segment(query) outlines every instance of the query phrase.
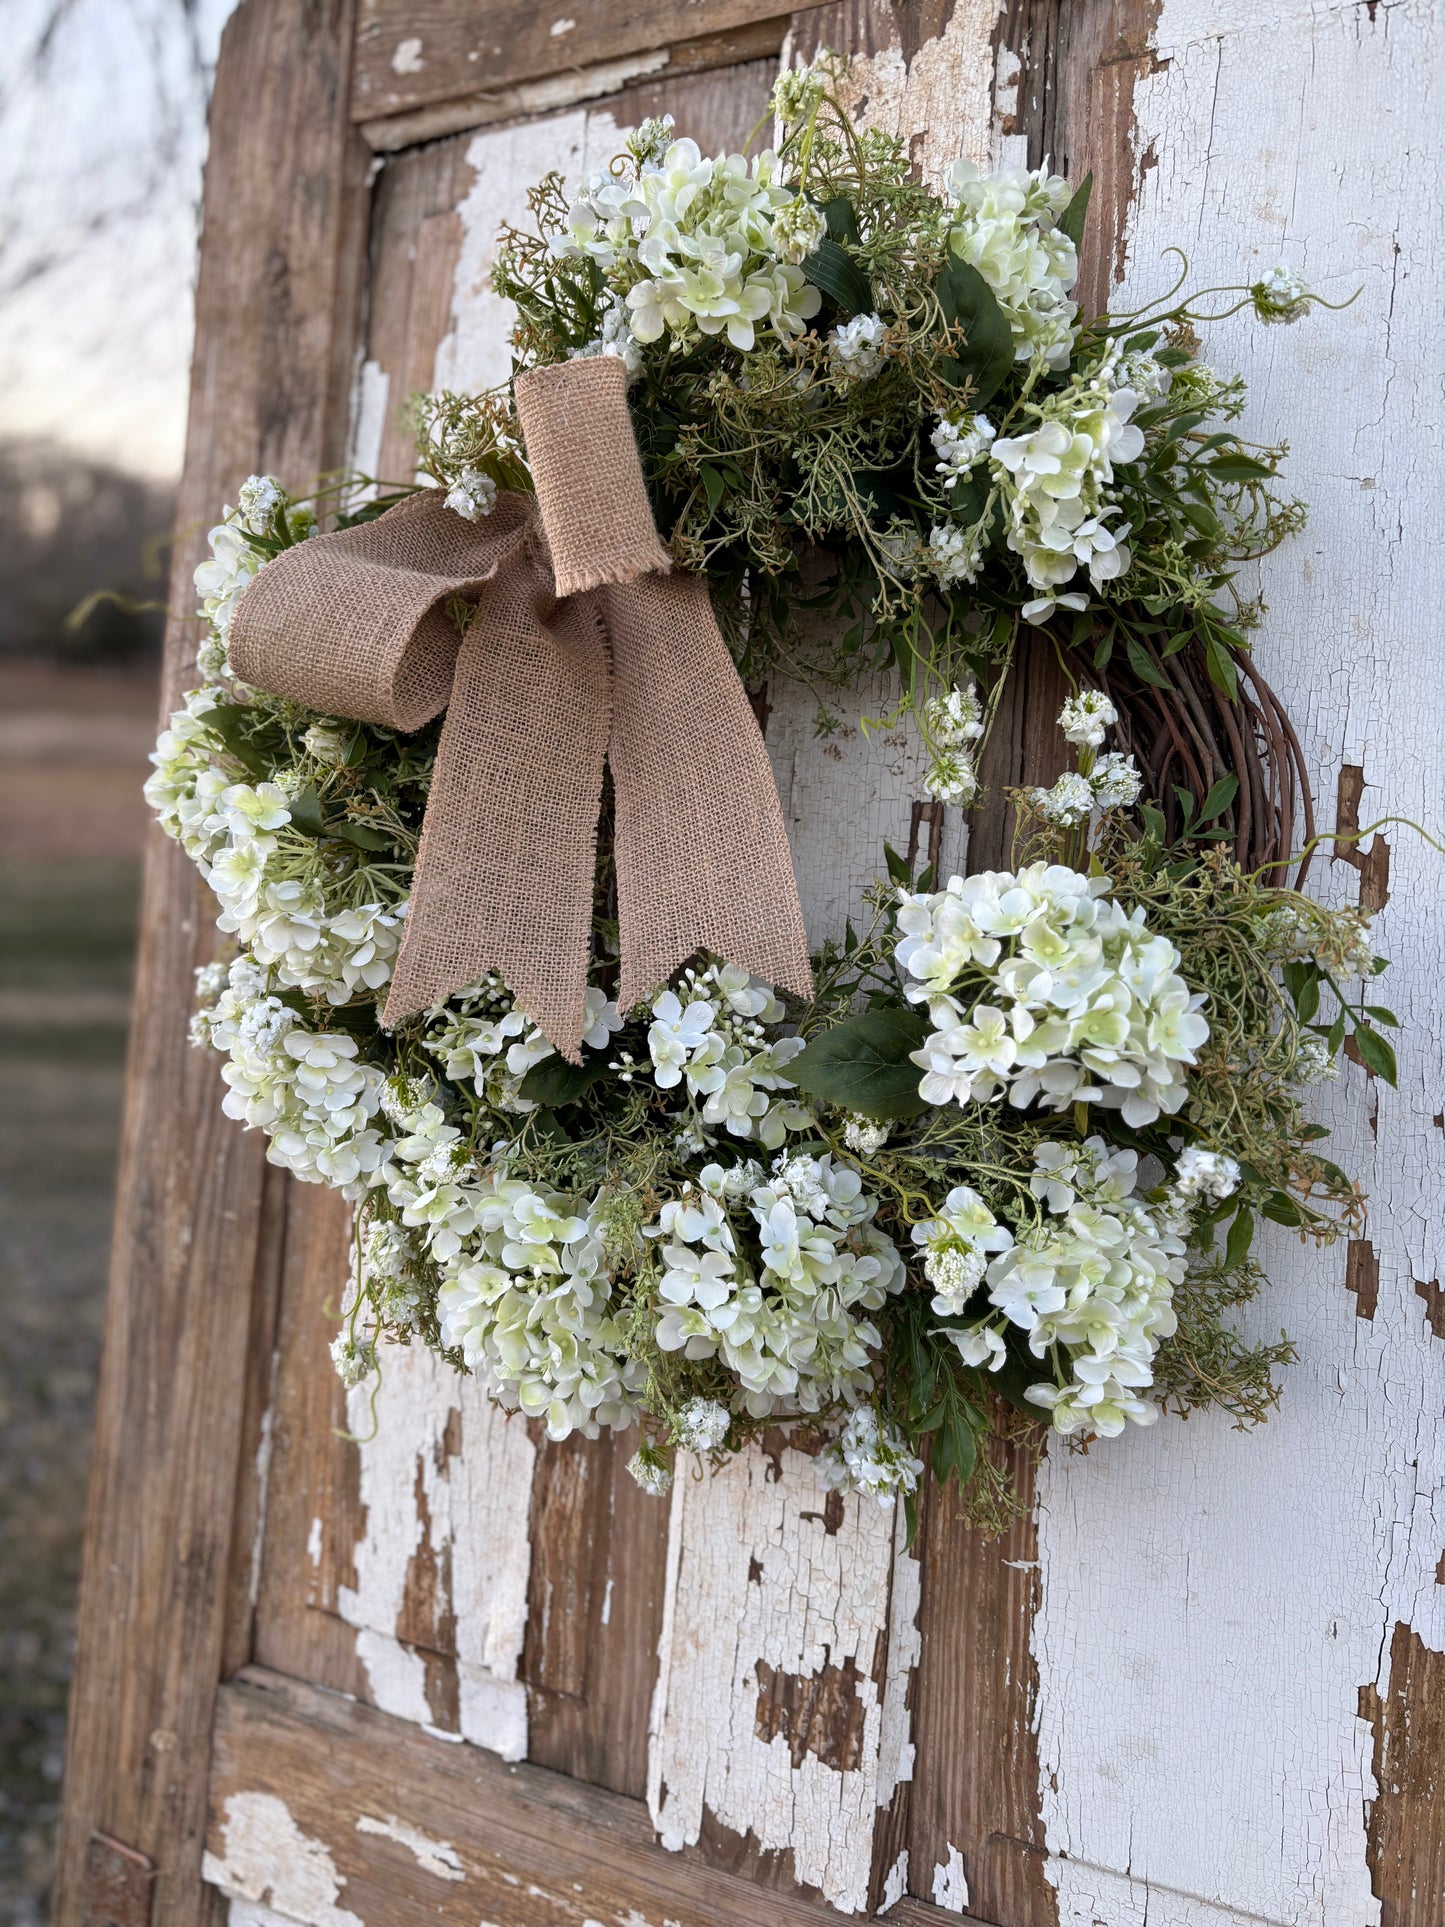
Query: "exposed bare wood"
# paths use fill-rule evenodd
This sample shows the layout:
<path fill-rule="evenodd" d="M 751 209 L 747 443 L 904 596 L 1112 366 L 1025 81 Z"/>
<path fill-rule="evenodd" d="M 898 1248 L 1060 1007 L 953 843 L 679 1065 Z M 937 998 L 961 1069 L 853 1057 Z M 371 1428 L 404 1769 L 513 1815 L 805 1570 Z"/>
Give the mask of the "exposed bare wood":
<path fill-rule="evenodd" d="M 155 1927 L 196 1921 L 209 1714 L 223 1657 L 229 1570 L 251 1548 L 233 1545 L 238 1473 L 246 1439 L 247 1352 L 260 1330 L 252 1305 L 275 1286 L 256 1269 L 272 1261 L 261 1233 L 262 1147 L 220 1116 L 216 1073 L 185 1042 L 192 967 L 211 954 L 210 916 L 200 913 L 201 887 L 182 853 L 155 836 L 148 865 L 104 1369 L 100 1394 L 55 1919 L 68 1927 L 82 1919 L 86 1845 L 98 1827 L 156 1862 Z M 272 0 L 251 0 L 230 22 L 214 104 L 190 423 L 171 605 L 185 609 L 204 528 L 249 469 L 271 467 L 302 483 L 340 456 L 364 248 L 365 148 L 347 122 L 351 8 L 341 0 L 301 11 Z M 184 687 L 197 631 L 179 620 L 168 637 L 167 696 Z"/>
<path fill-rule="evenodd" d="M 669 1921 L 683 1927 L 819 1927 L 839 1916 L 825 1905 L 758 1888 L 747 1880 L 670 1855 L 656 1846 L 643 1805 L 532 1765 L 509 1767 L 478 1748 L 448 1745 L 408 1723 L 259 1669 L 249 1669 L 220 1692 L 206 1873 L 213 1882 L 311 1927 L 356 1920 L 402 1927 L 440 1922 L 475 1927 L 479 1918 L 518 1927 L 575 1927 L 579 1919 Z M 938 1910 L 904 1900 L 888 1917 L 908 1927 L 942 1927 Z M 328 1873 L 298 1896 L 283 1849 Z M 314 1899 L 319 1887 L 335 1882 L 330 1898 Z M 253 1876 L 260 1857 L 266 1878 Z"/>
<path fill-rule="evenodd" d="M 87 1927 L 150 1927 L 156 1867 L 148 1857 L 97 1831 L 88 1842 L 85 1864 L 85 1916 Z"/>
<path fill-rule="evenodd" d="M 1379 1262 L 1373 1245 L 1368 1239 L 1349 1240 L 1345 1276 L 1346 1288 L 1356 1296 L 1356 1316 L 1369 1321 L 1373 1320 L 1378 1306 L 1379 1290 Z"/>
<path fill-rule="evenodd" d="M 362 124 L 361 131 L 372 151 L 389 153 L 458 132 L 616 96 L 628 96 L 651 75 L 660 76 L 654 85 L 666 90 L 667 104 L 656 111 L 677 113 L 677 98 L 682 82 L 692 75 L 725 69 L 727 83 L 735 83 L 739 66 L 778 55 L 787 25 L 787 15 L 775 13 L 739 27 L 656 50 L 650 50 L 494 90 L 475 92 Z M 618 118 L 633 122 L 641 116 L 632 98 L 618 100 Z M 731 144 L 738 147 L 747 130 L 743 129 Z"/>
<path fill-rule="evenodd" d="M 674 47 L 697 47 L 697 54 L 678 53 L 679 63 L 727 64 L 706 52 L 707 43 L 715 43 L 719 54 L 728 51 L 721 37 L 756 27 L 760 21 L 783 19 L 795 9 L 765 0 L 572 0 L 568 11 L 541 9 L 518 0 L 485 0 L 485 4 L 462 6 L 454 0 L 362 0 L 357 43 L 353 113 L 365 123 L 476 93 L 492 94 L 644 55 L 663 55 Z M 744 47 L 732 60 L 753 58 L 758 50 Z M 559 99 L 537 101 L 542 108 L 571 104 Z"/>
<path fill-rule="evenodd" d="M 1391 1642 L 1388 1692 L 1383 1697 L 1372 1687 L 1361 1689 L 1359 1714 L 1373 1729 L 1373 1761 L 1377 1792 L 1369 1811 L 1367 1848 L 1372 1890 L 1381 1903 L 1380 1927 L 1436 1927 L 1445 1914 L 1445 1654 L 1429 1649 L 1409 1625 L 1396 1622 Z"/>
<path fill-rule="evenodd" d="M 528 1630 L 522 1668 L 529 1699 L 529 1759 L 638 1799 L 646 1792 L 647 1724 L 656 1674 L 667 1552 L 668 1507 L 643 1492 L 624 1469 L 637 1444 L 633 1433 L 590 1441 L 580 1438 L 542 1448 L 533 1485 Z"/>

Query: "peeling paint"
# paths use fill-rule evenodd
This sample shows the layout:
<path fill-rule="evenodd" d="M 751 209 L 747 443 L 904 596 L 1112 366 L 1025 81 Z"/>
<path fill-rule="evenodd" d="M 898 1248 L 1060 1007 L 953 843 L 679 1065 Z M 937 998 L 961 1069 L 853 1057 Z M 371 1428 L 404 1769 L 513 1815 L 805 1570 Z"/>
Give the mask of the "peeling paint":
<path fill-rule="evenodd" d="M 361 1834 L 386 1838 L 406 1848 L 425 1872 L 448 1881 L 464 1881 L 466 1876 L 459 1855 L 449 1842 L 435 1839 L 392 1815 L 382 1820 L 363 1814 L 356 1820 L 356 1831 Z"/>
<path fill-rule="evenodd" d="M 283 1800 L 269 1793 L 241 1792 L 228 1795 L 221 1821 L 223 1847 L 220 1856 L 207 1852 L 203 1861 L 203 1879 L 245 1901 L 264 1902 L 307 1927 L 367 1927 L 361 1917 L 337 1904 L 346 1881 L 337 1871 L 327 1845 L 300 1830 Z"/>
<path fill-rule="evenodd" d="M 967 1910 L 970 1897 L 963 1859 L 961 1851 L 949 1842 L 946 1861 L 934 1866 L 930 1896 L 934 1903 L 946 1912 L 962 1915 Z"/>
<path fill-rule="evenodd" d="M 1252 1335 L 1290 1330 L 1301 1353 L 1267 1426 L 1247 1436 L 1203 1413 L 1085 1457 L 1051 1451 L 1040 1475 L 1039 1541 L 1043 1599 L 1032 1637 L 1039 1673 L 1040 1799 L 1064 1927 L 1287 1922 L 1290 1927 L 1374 1927 L 1384 1916 L 1367 1861 L 1373 1735 L 1358 1711 L 1360 1681 L 1387 1699 L 1393 1627 L 1403 1622 L 1431 1655 L 1445 1647 L 1445 1593 L 1433 1576 L 1445 1535 L 1441 1362 L 1414 1284 L 1445 1277 L 1439 1134 L 1430 1124 L 1445 1083 L 1438 987 L 1445 972 L 1438 855 L 1403 835 L 1393 850 L 1378 947 L 1393 958 L 1385 1000 L 1404 1022 L 1398 1092 L 1350 1067 L 1309 1101 L 1335 1138 L 1329 1153 L 1369 1191 L 1371 1235 L 1346 1293 L 1347 1252 L 1315 1251 L 1271 1227 L 1259 1251 L 1273 1282 L 1247 1318 Z M 1135 158 L 1156 154 L 1128 223 L 1125 300 L 1134 304 L 1169 285 L 1166 245 L 1185 246 L 1196 286 L 1247 280 L 1283 257 L 1347 310 L 1285 332 L 1235 317 L 1207 333 L 1210 365 L 1243 373 L 1251 387 L 1242 433 L 1263 443 L 1289 438 L 1291 484 L 1309 501 L 1309 527 L 1250 573 L 1271 609 L 1253 647 L 1306 744 L 1317 796 L 1332 798 L 1342 763 L 1370 780 L 1368 813 L 1435 821 L 1442 791 L 1445 697 L 1431 636 L 1439 608 L 1429 514 L 1440 415 L 1431 376 L 1442 195 L 1429 99 L 1439 13 L 1426 5 L 1265 4 L 1265 0 L 1164 0 L 1154 39 L 1159 66 L 1135 82 Z M 1338 864 L 1317 864 L 1312 886 L 1337 903 L 1360 887 Z M 1416 1829 L 1445 1826 L 1422 1806 Z"/>

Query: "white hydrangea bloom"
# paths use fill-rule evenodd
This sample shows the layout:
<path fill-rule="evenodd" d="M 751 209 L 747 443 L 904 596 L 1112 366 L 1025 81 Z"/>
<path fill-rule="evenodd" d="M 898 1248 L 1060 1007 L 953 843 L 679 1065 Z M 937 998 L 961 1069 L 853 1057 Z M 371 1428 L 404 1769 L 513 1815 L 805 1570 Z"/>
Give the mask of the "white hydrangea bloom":
<path fill-rule="evenodd" d="M 930 1103 L 989 1101 L 1007 1094 L 1010 1104 L 1061 1110 L 1081 1100 L 1119 1109 L 1126 1123 L 1137 1128 L 1178 1110 L 1186 1097 L 1185 1071 L 1210 1034 L 1203 1001 L 1178 974 L 1179 954 L 1170 941 L 1148 931 L 1142 906 L 1130 912 L 1108 897 L 1109 880 L 1038 861 L 1018 873 L 986 872 L 951 879 L 943 892 L 901 895 L 896 956 L 909 979 L 908 1000 L 927 1004 L 933 1028 L 912 1060 L 921 1070 L 920 1093 Z"/>
<path fill-rule="evenodd" d="M 950 489 L 985 458 L 996 437 L 996 430 L 985 415 L 966 413 L 952 415 L 939 414 L 931 435 L 932 444 L 939 458 L 935 472 L 944 478 L 944 488 Z"/>
<path fill-rule="evenodd" d="M 374 1338 L 367 1336 L 353 1336 L 343 1333 L 333 1340 L 329 1349 L 333 1364 L 344 1386 L 350 1389 L 360 1384 L 376 1370 L 378 1363 Z"/>
<path fill-rule="evenodd" d="M 1063 772 L 1051 788 L 1033 787 L 1028 791 L 1029 800 L 1046 820 L 1061 827 L 1072 827 L 1086 820 L 1092 812 L 1095 802 L 1094 791 L 1090 779 L 1076 771 Z"/>
<path fill-rule="evenodd" d="M 1108 730 L 1118 724 L 1117 708 L 1105 693 L 1096 689 L 1086 688 L 1064 701 L 1058 720 L 1061 731 L 1069 742 L 1079 747 L 1100 748 L 1105 741 Z"/>
<path fill-rule="evenodd" d="M 653 1497 L 661 1497 L 667 1494 L 673 1483 L 673 1468 L 653 1450 L 643 1447 L 627 1463 L 627 1471 L 645 1493 Z"/>
<path fill-rule="evenodd" d="M 881 1418 L 871 1405 L 861 1405 L 848 1416 L 837 1438 L 824 1448 L 819 1460 L 820 1473 L 827 1486 L 844 1491 L 858 1491 L 877 1500 L 884 1509 L 891 1509 L 899 1496 L 915 1492 L 923 1471 L 922 1462 L 911 1454 L 904 1436 L 892 1422 Z"/>
<path fill-rule="evenodd" d="M 726 1439 L 731 1422 L 731 1415 L 725 1406 L 713 1400 L 697 1396 L 687 1402 L 678 1415 L 675 1430 L 676 1441 L 682 1448 L 699 1454 L 720 1448 Z"/>
<path fill-rule="evenodd" d="M 1177 1328 L 1172 1294 L 1184 1275 L 1184 1241 L 1165 1213 L 1145 1205 L 1136 1194 L 1137 1155 L 1129 1151 L 1112 1151 L 1097 1135 L 1081 1143 L 1043 1142 L 1036 1147 L 1032 1189 L 1048 1215 L 1013 1232 L 997 1223 L 976 1195 L 963 1189 L 950 1195 L 943 1219 L 913 1231 L 928 1251 L 929 1280 L 939 1286 L 933 1310 L 957 1317 L 983 1284 L 992 1310 L 968 1327 L 944 1329 L 965 1363 L 979 1369 L 1000 1370 L 1008 1354 L 1008 1328 L 1023 1334 L 1034 1358 L 1054 1357 L 1058 1377 L 1028 1386 L 1025 1397 L 1047 1409 L 1054 1429 L 1116 1435 L 1128 1421 L 1147 1425 L 1157 1416 L 1157 1407 L 1139 1395 L 1153 1383 L 1152 1361 L 1160 1343 Z"/>
<path fill-rule="evenodd" d="M 1185 1198 L 1219 1202 L 1233 1194 L 1239 1185 L 1240 1167 L 1233 1157 L 1197 1146 L 1188 1146 L 1180 1153 L 1175 1164 L 1174 1187 Z"/>
<path fill-rule="evenodd" d="M 801 335 L 822 301 L 797 262 L 823 235 L 822 215 L 780 182 L 777 157 L 767 150 L 750 162 L 739 153 L 706 160 L 694 141 L 681 139 L 636 174 L 595 173 L 571 209 L 566 234 L 554 245 L 561 256 L 585 256 L 595 261 L 614 294 L 625 298 L 632 338 L 644 345 L 669 335 L 726 334 L 733 347 L 746 352 L 754 346 L 758 327 L 765 324 L 785 343 Z"/>
<path fill-rule="evenodd" d="M 890 1127 L 887 1123 L 855 1114 L 846 1120 L 843 1132 L 844 1141 L 850 1149 L 864 1157 L 874 1156 L 887 1142 L 890 1135 Z"/>
<path fill-rule="evenodd" d="M 820 105 L 826 93 L 826 76 L 816 68 L 805 66 L 783 71 L 774 83 L 771 102 L 774 116 L 785 125 L 794 125 L 804 119 Z"/>
<path fill-rule="evenodd" d="M 830 366 L 834 375 L 855 381 L 864 381 L 876 375 L 884 365 L 883 348 L 887 338 L 887 327 L 878 314 L 866 312 L 832 329 L 827 337 Z"/>
<path fill-rule="evenodd" d="M 445 506 L 469 522 L 477 522 L 490 514 L 494 508 L 498 491 L 494 479 L 470 464 L 461 468 L 445 498 Z"/>
<path fill-rule="evenodd" d="M 1060 177 L 1010 166 L 985 174 L 974 162 L 965 159 L 955 162 L 946 180 L 946 191 L 956 205 L 947 245 L 987 281 L 1011 327 L 1017 360 L 1041 359 L 1049 368 L 1066 366 L 1073 346 L 1077 308 L 1069 296 L 1077 278 L 1078 266 L 1074 242 L 1054 224 L 1070 200 L 1069 184 Z"/>
<path fill-rule="evenodd" d="M 953 524 L 936 524 L 931 528 L 926 554 L 931 572 L 942 587 L 950 587 L 973 583 L 977 578 L 982 559 L 982 544 L 977 530 L 963 528 Z"/>
<path fill-rule="evenodd" d="M 1109 751 L 1097 759 L 1089 775 L 1095 806 L 1101 809 L 1129 807 L 1137 801 L 1142 791 L 1142 777 L 1132 756 Z"/>
<path fill-rule="evenodd" d="M 1312 296 L 1309 285 L 1298 272 L 1280 262 L 1249 289 L 1259 320 L 1273 324 L 1292 324 L 1308 312 Z"/>
<path fill-rule="evenodd" d="M 602 314 L 599 335 L 581 347 L 569 350 L 569 359 L 585 359 L 604 356 L 622 360 L 629 383 L 640 375 L 644 365 L 642 347 L 630 326 L 628 306 L 622 296 L 614 296 Z"/>
<path fill-rule="evenodd" d="M 284 496 L 280 483 L 274 477 L 251 474 L 239 489 L 237 513 L 243 526 L 255 535 L 269 534 L 277 510 L 283 504 Z"/>
<path fill-rule="evenodd" d="M 212 558 L 199 564 L 194 573 L 195 588 L 201 599 L 201 612 L 212 625 L 224 645 L 228 642 L 231 617 L 241 594 L 262 565 L 264 557 L 247 540 L 243 529 L 232 522 L 224 522 L 210 529 L 208 539 Z"/>
<path fill-rule="evenodd" d="M 1130 419 L 1138 405 L 1138 394 L 1114 382 L 1115 362 L 1108 357 L 1096 370 L 1025 410 L 1037 425 L 1024 434 L 994 440 L 990 453 L 991 472 L 1004 500 L 1007 546 L 1021 557 L 1030 585 L 1043 592 L 1030 619 L 1042 619 L 1052 605 L 1087 606 L 1057 593 L 1084 566 L 1095 589 L 1127 572 L 1133 559 L 1126 540 L 1131 525 L 1110 522 L 1119 513 L 1110 493 L 1116 466 L 1136 462 L 1144 449 L 1144 434 Z"/>

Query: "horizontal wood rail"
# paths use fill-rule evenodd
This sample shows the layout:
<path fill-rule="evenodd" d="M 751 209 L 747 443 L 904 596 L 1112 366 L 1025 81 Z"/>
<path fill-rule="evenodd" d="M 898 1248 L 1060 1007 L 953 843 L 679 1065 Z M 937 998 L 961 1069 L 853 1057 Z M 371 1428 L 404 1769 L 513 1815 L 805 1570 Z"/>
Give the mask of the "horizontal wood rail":
<path fill-rule="evenodd" d="M 677 1927 L 818 1927 L 844 1917 L 820 1900 L 791 1897 L 657 1846 L 644 1804 L 530 1764 L 508 1764 L 482 1749 L 441 1739 L 412 1724 L 265 1669 L 250 1667 L 221 1688 L 218 1704 L 206 1878 L 304 1923 L 357 1919 L 368 1927 L 477 1926 L 479 1919 L 503 1927 L 576 1927 L 583 1921 L 630 1921 Z M 924 1902 L 903 1898 L 886 1915 L 898 1927 L 941 1927 L 951 1916 Z"/>

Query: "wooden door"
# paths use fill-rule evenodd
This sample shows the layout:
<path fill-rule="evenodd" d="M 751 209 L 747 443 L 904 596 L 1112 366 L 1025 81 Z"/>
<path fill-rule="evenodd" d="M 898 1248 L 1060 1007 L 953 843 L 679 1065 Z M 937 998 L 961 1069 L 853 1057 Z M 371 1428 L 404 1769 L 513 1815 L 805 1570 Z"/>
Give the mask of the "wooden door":
<path fill-rule="evenodd" d="M 770 1927 L 875 1912 L 915 1924 L 961 1915 L 1009 1927 L 1438 1927 L 1445 1904 L 1444 1618 L 1436 1443 L 1445 1298 L 1431 1209 L 1441 1174 L 1438 874 L 1427 851 L 1392 834 L 1342 856 L 1330 886 L 1383 908 L 1395 1007 L 1415 1020 L 1398 1093 L 1353 1067 L 1321 1108 L 1374 1193 L 1369 1236 L 1324 1257 L 1277 1244 L 1262 1319 L 1301 1341 L 1280 1416 L 1253 1438 L 1200 1418 L 1043 1465 L 1035 1516 L 986 1544 L 931 1490 L 913 1548 L 876 1506 L 824 1493 L 810 1457 L 783 1437 L 658 1503 L 625 1476 L 628 1441 L 545 1445 L 415 1348 L 389 1364 L 376 1427 L 338 1388 L 325 1353 L 345 1269 L 345 1210 L 328 1194 L 289 1183 L 219 1111 L 215 1070 L 184 1044 L 192 965 L 208 956 L 208 910 L 185 858 L 157 836 L 151 858 L 71 1739 L 58 1922 L 363 1927 L 434 1920 L 497 1927 Z M 925 172 L 963 153 L 1095 171 L 1088 294 L 1126 301 L 1164 283 L 1163 247 L 1183 241 L 1202 284 L 1290 254 L 1331 297 L 1363 288 L 1355 308 L 1303 331 L 1222 330 L 1217 356 L 1249 375 L 1261 434 L 1290 433 L 1311 531 L 1267 565 L 1263 666 L 1294 708 L 1317 785 L 1346 823 L 1389 811 L 1439 818 L 1443 683 L 1427 652 L 1431 531 L 1401 493 L 1438 442 L 1423 431 L 1427 263 L 1439 254 L 1424 95 L 1437 29 L 1413 6 L 1260 7 L 1255 0 L 846 0 L 785 14 L 774 0 L 569 0 L 570 12 L 483 0 L 243 0 L 222 49 L 207 179 L 192 412 L 173 600 L 184 611 L 203 528 L 251 468 L 296 484 L 345 461 L 395 477 L 409 464 L 399 405 L 416 388 L 480 386 L 506 375 L 505 316 L 486 283 L 493 232 L 544 168 L 598 165 L 640 116 L 667 110 L 706 147 L 738 144 L 761 112 L 780 54 L 847 51 L 858 112 L 905 135 Z M 826 745 L 799 690 L 770 689 L 766 729 L 814 936 L 838 924 L 882 844 L 930 838 L 950 868 L 1000 860 L 1002 823 L 925 811 L 917 749 L 905 732 L 869 741 L 856 726 L 882 692 L 854 692 Z M 992 778 L 1050 777 L 1050 679 L 1040 666 L 1021 675 Z M 196 626 L 172 623 L 167 695 L 185 687 Z"/>

